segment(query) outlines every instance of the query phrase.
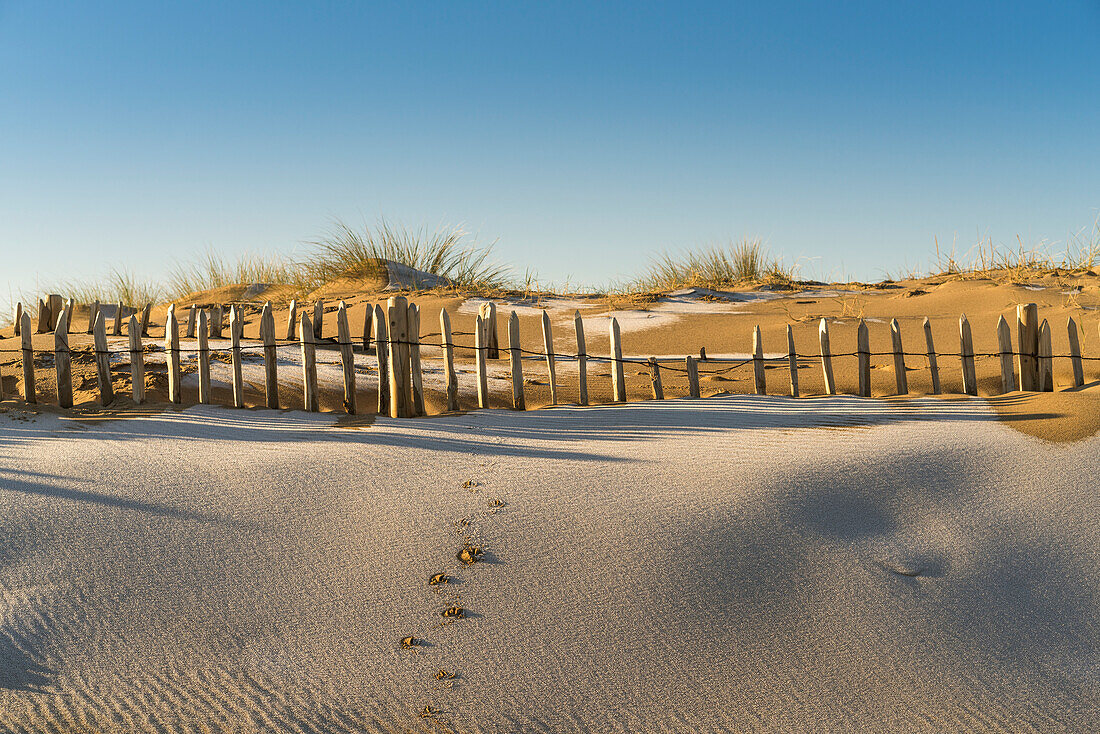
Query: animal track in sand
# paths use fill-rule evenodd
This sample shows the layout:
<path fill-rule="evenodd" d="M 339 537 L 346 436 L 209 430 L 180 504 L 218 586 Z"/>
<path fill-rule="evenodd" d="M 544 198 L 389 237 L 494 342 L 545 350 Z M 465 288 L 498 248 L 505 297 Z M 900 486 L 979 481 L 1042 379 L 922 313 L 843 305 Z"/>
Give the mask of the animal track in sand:
<path fill-rule="evenodd" d="M 449 583 L 450 579 L 446 574 L 442 573 L 437 573 L 432 576 L 429 580 L 429 585 L 435 586 Z"/>
<path fill-rule="evenodd" d="M 409 636 L 401 639 L 400 644 L 403 649 L 411 649 L 415 648 L 421 644 L 421 640 L 413 636 Z"/>
<path fill-rule="evenodd" d="M 484 550 L 476 546 L 472 546 L 467 544 L 456 554 L 456 558 L 461 562 L 467 566 L 472 565 L 480 560 L 484 555 Z"/>

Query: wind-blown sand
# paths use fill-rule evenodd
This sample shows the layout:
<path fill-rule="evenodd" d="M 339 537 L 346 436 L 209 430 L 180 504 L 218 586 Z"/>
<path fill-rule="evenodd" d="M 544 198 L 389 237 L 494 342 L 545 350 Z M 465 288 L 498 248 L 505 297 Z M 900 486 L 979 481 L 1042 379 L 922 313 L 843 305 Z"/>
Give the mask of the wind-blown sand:
<path fill-rule="evenodd" d="M 484 411 L 413 422 L 380 418 L 365 428 L 337 427 L 334 416 L 205 408 L 97 423 L 12 411 L 0 416 L 0 722 L 7 731 L 476 731 L 1082 731 L 1100 728 L 1100 501 L 1093 482 L 1100 438 L 1053 445 L 1008 428 L 984 400 L 723 397 L 527 412 Z M 455 556 L 467 541 L 486 550 L 482 561 L 466 568 Z M 448 624 L 441 612 L 457 604 L 471 614 Z M 454 577 L 446 586 L 428 586 L 436 572 Z M 402 650 L 406 635 L 426 643 Z"/>

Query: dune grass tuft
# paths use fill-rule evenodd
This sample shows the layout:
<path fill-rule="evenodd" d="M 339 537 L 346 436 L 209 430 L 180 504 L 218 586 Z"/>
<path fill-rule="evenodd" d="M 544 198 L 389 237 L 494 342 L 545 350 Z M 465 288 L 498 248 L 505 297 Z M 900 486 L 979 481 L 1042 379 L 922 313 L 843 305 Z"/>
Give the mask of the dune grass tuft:
<path fill-rule="evenodd" d="M 645 273 L 633 282 L 633 288 L 642 291 L 659 291 L 690 287 L 722 288 L 750 283 L 789 284 L 793 282 L 795 267 L 785 266 L 780 259 L 771 257 L 760 239 L 747 239 L 725 245 L 713 245 L 676 254 L 665 253 L 655 258 Z"/>
<path fill-rule="evenodd" d="M 166 291 L 171 298 L 178 298 L 193 293 L 233 285 L 258 283 L 296 286 L 303 290 L 315 284 L 306 278 L 306 274 L 300 266 L 281 256 L 269 255 L 245 254 L 234 260 L 228 260 L 209 248 L 202 258 L 192 263 L 177 263 L 168 275 Z"/>
<path fill-rule="evenodd" d="M 309 279 L 318 282 L 330 282 L 336 279 L 384 275 L 382 260 L 389 260 L 450 280 L 456 288 L 480 290 L 497 290 L 505 288 L 509 282 L 509 269 L 491 261 L 493 245 L 480 245 L 462 226 L 442 226 L 432 230 L 423 228 L 412 229 L 381 219 L 374 227 L 365 226 L 359 231 L 336 219 L 326 234 L 309 243 L 314 248 L 310 258 L 299 264 Z"/>

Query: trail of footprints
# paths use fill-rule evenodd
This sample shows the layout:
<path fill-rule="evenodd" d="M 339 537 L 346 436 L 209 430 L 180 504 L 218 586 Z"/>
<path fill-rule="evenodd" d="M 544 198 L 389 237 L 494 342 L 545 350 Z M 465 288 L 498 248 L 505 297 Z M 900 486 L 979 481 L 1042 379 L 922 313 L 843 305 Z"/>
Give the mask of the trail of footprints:
<path fill-rule="evenodd" d="M 416 653 L 419 647 L 432 644 L 427 638 L 432 632 L 456 623 L 470 615 L 468 608 L 464 606 L 462 593 L 455 588 L 461 580 L 442 571 L 430 576 L 427 581 L 428 588 L 440 599 L 439 619 L 431 622 L 428 627 L 428 632 L 423 638 L 412 635 L 400 639 L 400 648 Z M 460 518 L 452 522 L 452 531 L 460 545 L 454 557 L 461 565 L 461 569 L 467 569 L 486 559 L 487 549 L 479 540 L 478 520 L 496 514 L 508 504 L 498 497 L 487 499 L 486 508 L 475 515 Z M 448 690 L 461 683 L 461 675 L 455 670 L 444 667 L 433 673 L 436 690 Z M 447 712 L 428 704 L 421 710 L 420 717 L 445 730 L 452 730 L 445 718 Z M 473 493 L 481 493 L 480 483 L 468 479 L 461 487 Z"/>

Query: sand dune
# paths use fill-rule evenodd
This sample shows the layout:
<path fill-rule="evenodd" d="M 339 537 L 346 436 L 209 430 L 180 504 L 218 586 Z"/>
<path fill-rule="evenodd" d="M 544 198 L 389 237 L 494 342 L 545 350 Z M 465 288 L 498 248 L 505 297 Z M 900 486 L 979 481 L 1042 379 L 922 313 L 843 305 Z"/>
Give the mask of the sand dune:
<path fill-rule="evenodd" d="M 328 416 L 205 408 L 90 424 L 51 415 L 0 415 L 0 723 L 10 731 L 669 731 L 1083 731 L 1099 727 L 1100 543 L 1093 526 L 1100 504 L 1091 481 L 1099 439 L 1054 445 L 1008 429 L 982 400 L 871 401 L 842 397 L 805 400 L 728 396 L 518 414 L 501 410 L 342 429 Z M 484 549 L 481 561 L 466 567 L 455 556 L 466 545 Z M 442 616 L 455 606 L 469 610 L 463 619 Z M 427 584 L 438 572 L 452 577 L 448 585 Z M 401 649 L 407 635 L 424 643 Z"/>

